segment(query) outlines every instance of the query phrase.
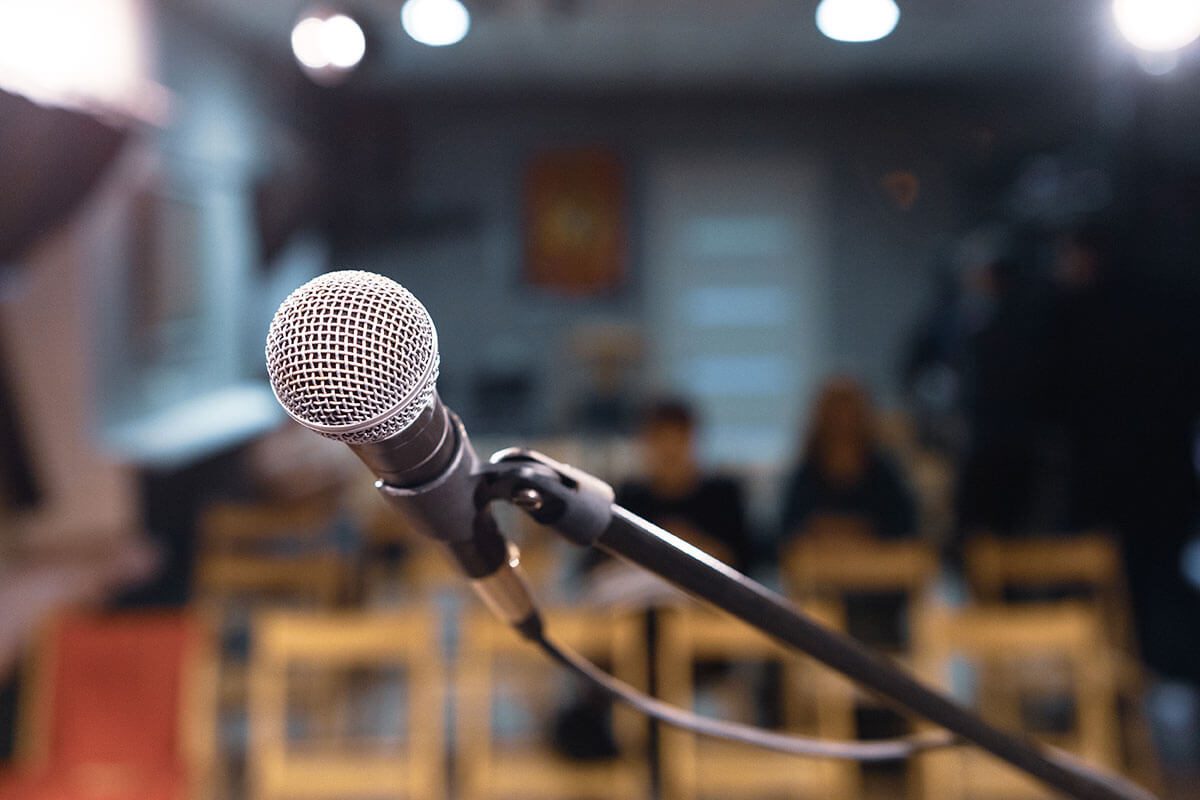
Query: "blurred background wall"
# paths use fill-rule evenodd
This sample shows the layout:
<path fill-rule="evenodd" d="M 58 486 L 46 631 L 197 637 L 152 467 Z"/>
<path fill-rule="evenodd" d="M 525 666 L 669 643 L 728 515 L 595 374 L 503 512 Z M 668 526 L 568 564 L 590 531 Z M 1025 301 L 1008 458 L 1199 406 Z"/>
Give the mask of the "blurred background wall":
<path fill-rule="evenodd" d="M 537 434 L 569 432 L 590 385 L 574 361 L 579 327 L 614 325 L 644 341 L 627 379 L 636 392 L 677 391 L 695 396 L 712 423 L 705 431 L 706 459 L 778 471 L 790 452 L 817 378 L 835 369 L 860 375 L 886 407 L 902 401 L 903 364 L 913 331 L 952 273 L 961 234 L 983 224 L 1036 233 L 1100 207 L 1140 210 L 1139 238 L 1165 250 L 1151 255 L 1165 269 L 1182 269 L 1189 225 L 1153 211 L 1154 197 L 1189 191 L 1180 166 L 1198 161 L 1188 56 L 1172 75 L 1149 75 L 1134 64 L 1103 13 L 1087 2 L 985 10 L 954 7 L 912 9 L 897 33 L 872 50 L 839 48 L 810 29 L 807 9 L 739 11 L 704 3 L 684 28 L 665 9 L 644 9 L 635 22 L 616 10 L 558 6 L 478 9 L 477 33 L 454 53 L 413 43 L 378 7 L 356 8 L 368 33 L 368 58 L 337 86 L 314 84 L 297 67 L 282 33 L 302 9 L 284 1 L 250 9 L 213 2 L 125 3 L 98 18 L 112 37 L 141 43 L 109 82 L 125 143 L 93 196 L 6 269 L 8 351 L 49 499 L 39 514 L 65 514 L 47 529 L 134 518 L 128 462 L 175 467 L 221 451 L 279 419 L 261 382 L 260 337 L 275 303 L 302 279 L 332 266 L 378 270 L 412 286 L 438 319 L 444 353 L 443 395 L 483 432 Z M 620 161 L 625 273 L 609 290 L 571 298 L 524 282 L 527 171 L 540 153 L 603 148 Z M 53 4 L 25 19 L 27 30 L 55 41 Z M 86 432 L 114 446 L 123 464 L 105 469 Z M 713 231 L 708 256 L 688 225 Z M 728 264 L 757 260 L 757 272 L 730 275 Z M 29 336 L 30 320 L 57 320 L 43 335 Z M 47 64 L 74 41 L 63 35 L 48 49 Z M 89 499 L 65 487 L 89 475 Z M 524 37 L 525 49 L 504 49 L 513 36 Z M 68 251 L 79 267 L 43 251 Z M 707 318 L 714 297 L 725 318 Z"/>

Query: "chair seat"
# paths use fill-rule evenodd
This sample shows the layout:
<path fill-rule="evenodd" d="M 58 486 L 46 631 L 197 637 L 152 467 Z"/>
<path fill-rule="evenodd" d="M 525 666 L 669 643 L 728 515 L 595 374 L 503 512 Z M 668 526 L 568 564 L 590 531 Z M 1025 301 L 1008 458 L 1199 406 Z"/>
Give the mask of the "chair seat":
<path fill-rule="evenodd" d="M 184 800 L 187 796 L 187 783 L 180 771 L 171 769 L 147 770 L 125 765 L 101 764 L 87 764 L 64 769 L 52 767 L 36 772 L 14 772 L 0 775 L 0 800 Z"/>

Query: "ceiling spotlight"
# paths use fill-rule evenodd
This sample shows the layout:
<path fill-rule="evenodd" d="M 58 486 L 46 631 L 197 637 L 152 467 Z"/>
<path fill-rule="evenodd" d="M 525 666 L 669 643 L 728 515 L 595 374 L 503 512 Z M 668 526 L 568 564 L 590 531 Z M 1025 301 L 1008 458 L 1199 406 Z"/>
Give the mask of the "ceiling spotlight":
<path fill-rule="evenodd" d="M 468 33 L 470 26 L 470 15 L 465 6 L 458 0 L 406 0 L 401 9 L 401 22 L 406 33 L 416 41 L 429 46 L 445 46 L 454 44 L 462 40 Z"/>
<path fill-rule="evenodd" d="M 1117 27 L 1128 41 L 1139 49 L 1152 52 L 1166 52 L 1181 49 L 1200 37 L 1200 0 L 1114 0 L 1112 8 Z"/>
<path fill-rule="evenodd" d="M 359 64 L 365 54 L 366 46 L 365 34 L 357 22 L 347 15 L 323 10 L 310 10 L 304 14 L 294 27 L 291 36 L 292 49 L 297 61 L 308 70 L 310 75 L 322 82 L 335 82 Z"/>
<path fill-rule="evenodd" d="M 821 0 L 815 13 L 816 24 L 821 33 L 831 39 L 843 42 L 870 42 L 879 40 L 889 35 L 898 23 L 901 11 L 894 0 Z"/>

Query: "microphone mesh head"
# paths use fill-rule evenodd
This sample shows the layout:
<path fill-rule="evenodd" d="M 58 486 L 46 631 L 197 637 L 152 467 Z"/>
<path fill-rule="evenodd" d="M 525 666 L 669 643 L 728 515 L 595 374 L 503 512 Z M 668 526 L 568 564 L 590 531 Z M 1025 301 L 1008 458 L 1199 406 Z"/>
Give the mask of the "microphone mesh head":
<path fill-rule="evenodd" d="M 363 271 L 335 271 L 318 276 L 294 291 L 284 300 L 273 318 L 266 341 L 266 363 L 273 392 L 288 414 L 305 426 L 329 438 L 353 444 L 379 442 L 405 429 L 433 402 L 439 362 L 435 329 L 426 309 L 411 293 L 389 278 Z"/>

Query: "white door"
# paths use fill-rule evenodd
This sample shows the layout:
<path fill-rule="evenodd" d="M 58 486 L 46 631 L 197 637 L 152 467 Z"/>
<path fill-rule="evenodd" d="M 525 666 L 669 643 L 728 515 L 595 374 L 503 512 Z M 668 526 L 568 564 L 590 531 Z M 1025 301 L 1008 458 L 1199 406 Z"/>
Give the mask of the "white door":
<path fill-rule="evenodd" d="M 830 366 L 831 293 L 824 237 L 822 171 L 813 163 L 793 155 L 747 157 L 718 152 L 664 154 L 649 164 L 647 219 L 647 313 L 654 381 L 658 390 L 678 393 L 696 403 L 704 419 L 704 455 L 708 463 L 774 471 L 793 457 L 798 443 L 798 422 L 804 419 L 813 391 Z"/>

